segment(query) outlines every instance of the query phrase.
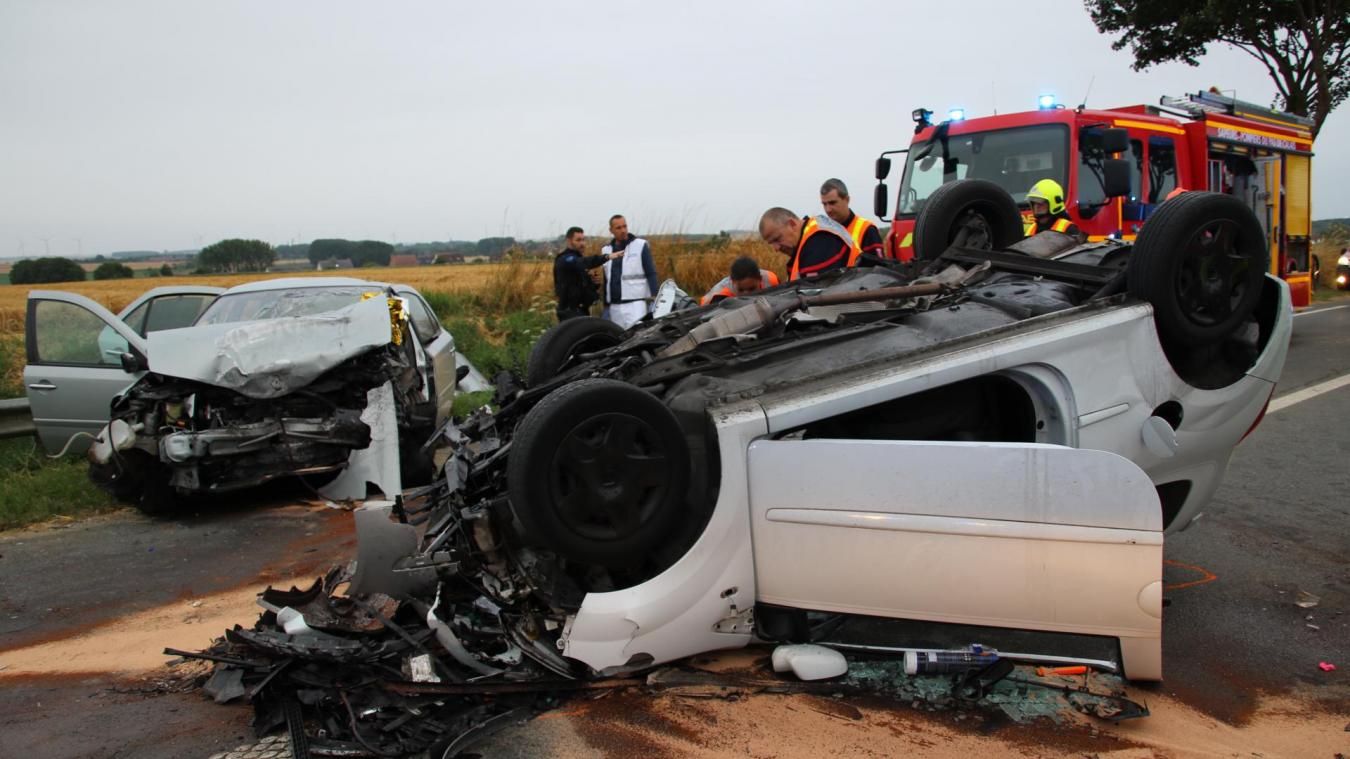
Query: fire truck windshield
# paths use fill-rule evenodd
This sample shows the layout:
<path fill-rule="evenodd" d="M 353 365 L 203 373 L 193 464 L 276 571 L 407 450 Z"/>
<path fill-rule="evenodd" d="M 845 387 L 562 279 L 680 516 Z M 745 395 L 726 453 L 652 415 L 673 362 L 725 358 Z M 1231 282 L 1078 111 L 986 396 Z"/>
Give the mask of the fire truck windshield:
<path fill-rule="evenodd" d="M 1006 190 L 1020 203 L 1024 201 L 1027 190 L 1038 180 L 1050 178 L 1067 187 L 1068 127 L 1061 124 L 1042 125 L 949 135 L 942 139 L 943 129 L 929 141 L 912 145 L 907 159 L 898 200 L 897 216 L 916 215 L 930 194 L 944 183 L 967 178 L 977 178 L 995 182 Z"/>

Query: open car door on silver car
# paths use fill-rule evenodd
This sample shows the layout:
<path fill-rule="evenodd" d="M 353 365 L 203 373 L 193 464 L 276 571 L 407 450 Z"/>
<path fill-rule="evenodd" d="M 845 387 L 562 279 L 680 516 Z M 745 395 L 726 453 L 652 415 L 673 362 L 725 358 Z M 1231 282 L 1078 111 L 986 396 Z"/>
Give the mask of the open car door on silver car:
<path fill-rule="evenodd" d="M 141 375 L 139 371 L 128 372 L 123 366 L 121 354 L 130 353 L 138 366 L 145 366 L 146 342 L 135 330 L 93 300 L 77 294 L 57 291 L 32 290 L 27 301 L 26 340 L 27 364 L 24 370 L 24 382 L 38 438 L 49 452 L 83 452 L 91 440 L 82 436 L 72 440 L 78 433 L 96 434 L 108 421 L 111 399 Z"/>

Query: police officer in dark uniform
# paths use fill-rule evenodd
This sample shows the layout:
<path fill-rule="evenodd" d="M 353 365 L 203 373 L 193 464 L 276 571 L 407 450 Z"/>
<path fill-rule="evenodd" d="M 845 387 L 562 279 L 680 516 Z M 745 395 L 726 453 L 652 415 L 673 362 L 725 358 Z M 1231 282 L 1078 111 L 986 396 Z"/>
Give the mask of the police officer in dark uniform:
<path fill-rule="evenodd" d="M 620 257 L 622 252 L 609 257 L 603 254 L 584 256 L 585 235 L 582 229 L 574 226 L 568 229 L 565 236 L 565 248 L 556 255 L 553 268 L 554 291 L 558 302 L 556 312 L 559 321 L 589 315 L 590 306 L 598 299 L 597 286 L 587 271 L 600 266 L 606 261 Z"/>

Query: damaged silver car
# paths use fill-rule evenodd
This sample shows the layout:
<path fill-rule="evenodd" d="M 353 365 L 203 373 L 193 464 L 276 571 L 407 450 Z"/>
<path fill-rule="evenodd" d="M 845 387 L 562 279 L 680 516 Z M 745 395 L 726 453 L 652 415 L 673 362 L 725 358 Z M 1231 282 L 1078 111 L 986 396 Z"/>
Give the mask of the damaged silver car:
<path fill-rule="evenodd" d="M 985 249 L 957 245 L 929 253 L 916 273 L 884 266 L 839 272 L 616 330 L 600 320 L 569 319 L 540 338 L 523 382 L 499 381 L 496 412 L 481 410 L 443 433 L 453 451 L 440 480 L 406 501 L 358 510 L 360 553 L 352 589 L 432 602 L 431 624 L 454 629 L 453 657 L 490 668 L 506 646 L 558 674 L 621 673 L 753 640 L 802 638 L 810 611 L 1069 633 L 1112 640 L 1131 679 L 1160 680 L 1163 534 L 1185 528 L 1200 514 L 1220 481 L 1233 449 L 1261 419 L 1284 363 L 1292 321 L 1286 285 L 1268 274 L 1265 236 L 1252 213 L 1228 196 L 1193 192 L 1163 205 L 1134 243 L 1111 240 L 1083 245 L 1062 236 L 1015 241 L 987 239 L 988 230 L 1015 228 L 1012 198 L 987 183 L 952 183 L 967 201 L 946 219 L 953 239 L 969 240 L 972 225 L 985 233 Z M 485 607 L 503 635 L 481 635 Z"/>
<path fill-rule="evenodd" d="M 103 427 L 88 450 L 93 480 L 150 513 L 171 509 L 178 495 L 224 492 L 257 485 L 282 476 L 304 475 L 331 498 L 365 498 L 368 481 L 389 494 L 431 478 L 431 450 L 422 445 L 449 413 L 456 383 L 455 344 L 415 289 L 348 278 L 292 279 L 251 282 L 216 295 L 189 326 L 140 334 L 87 298 L 69 293 L 33 291 L 29 297 L 30 371 L 54 387 L 43 389 L 43 404 L 59 407 L 61 397 L 84 389 L 80 402 L 89 405 L 91 374 L 118 393 L 104 395 Z M 33 407 L 44 444 L 70 446 L 71 428 L 52 429 Z M 60 393 L 52 373 L 60 373 L 68 392 Z"/>

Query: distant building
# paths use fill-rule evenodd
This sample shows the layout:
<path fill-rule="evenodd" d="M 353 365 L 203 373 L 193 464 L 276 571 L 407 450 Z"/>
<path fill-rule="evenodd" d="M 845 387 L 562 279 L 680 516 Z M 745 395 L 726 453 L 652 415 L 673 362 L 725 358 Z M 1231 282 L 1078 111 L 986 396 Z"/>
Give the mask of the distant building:
<path fill-rule="evenodd" d="M 414 267 L 420 264 L 417 256 L 413 254 L 398 254 L 390 256 L 389 267 Z"/>
<path fill-rule="evenodd" d="M 316 270 L 323 271 L 339 269 L 350 269 L 354 268 L 353 261 L 349 258 L 344 258 L 340 259 L 334 258 L 329 258 L 317 263 Z"/>

